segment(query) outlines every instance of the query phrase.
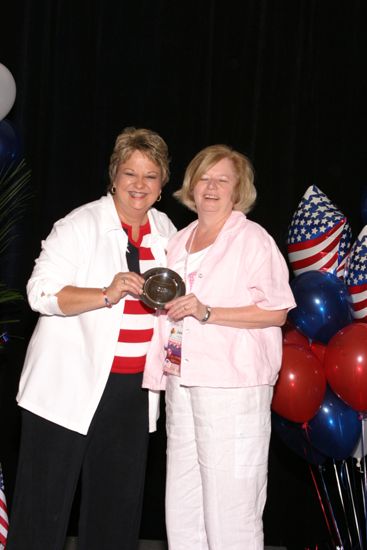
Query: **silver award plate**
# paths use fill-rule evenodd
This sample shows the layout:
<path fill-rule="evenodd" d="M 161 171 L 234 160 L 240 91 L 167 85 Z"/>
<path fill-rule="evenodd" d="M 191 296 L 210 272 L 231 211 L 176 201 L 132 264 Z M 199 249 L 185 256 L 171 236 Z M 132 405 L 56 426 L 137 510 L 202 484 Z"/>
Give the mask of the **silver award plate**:
<path fill-rule="evenodd" d="M 147 305 L 155 309 L 164 309 L 165 304 L 172 300 L 185 294 L 186 291 L 185 284 L 181 277 L 174 271 L 168 268 L 162 267 L 157 267 L 149 270 L 142 275 L 145 280 L 143 288 L 143 293 L 139 298 Z"/>

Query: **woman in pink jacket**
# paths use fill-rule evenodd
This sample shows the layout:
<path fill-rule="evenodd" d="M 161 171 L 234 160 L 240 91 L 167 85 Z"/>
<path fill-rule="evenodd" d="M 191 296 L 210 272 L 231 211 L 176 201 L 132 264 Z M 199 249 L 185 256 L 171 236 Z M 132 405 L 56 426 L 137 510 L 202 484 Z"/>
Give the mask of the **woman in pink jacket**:
<path fill-rule="evenodd" d="M 263 548 L 262 515 L 266 497 L 268 451 L 271 427 L 270 411 L 273 389 L 281 363 L 281 328 L 288 312 L 295 304 L 288 282 L 288 271 L 284 260 L 273 239 L 263 228 L 245 217 L 256 200 L 252 165 L 245 156 L 224 145 L 213 145 L 199 152 L 188 166 L 182 187 L 176 194 L 182 203 L 198 213 L 198 219 L 172 237 L 168 249 L 168 266 L 181 275 L 186 285 L 187 294 L 166 304 L 167 315 L 161 314 L 147 360 L 143 386 L 153 389 L 166 389 L 166 410 L 168 443 L 167 458 L 166 515 L 169 550 L 259 550 Z"/>

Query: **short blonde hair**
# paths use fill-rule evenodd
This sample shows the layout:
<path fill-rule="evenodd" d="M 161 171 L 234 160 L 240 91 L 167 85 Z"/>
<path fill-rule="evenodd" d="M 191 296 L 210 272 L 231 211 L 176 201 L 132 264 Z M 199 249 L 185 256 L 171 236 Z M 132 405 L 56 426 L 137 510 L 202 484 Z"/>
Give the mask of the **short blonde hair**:
<path fill-rule="evenodd" d="M 226 145 L 219 144 L 206 147 L 197 154 L 191 161 L 186 170 L 182 187 L 173 194 L 179 201 L 191 210 L 197 212 L 193 192 L 196 185 L 204 173 L 222 159 L 227 158 L 233 162 L 238 179 L 235 189 L 234 204 L 233 209 L 246 213 L 250 211 L 256 200 L 257 193 L 254 184 L 254 171 L 250 160 L 244 155 L 238 152 Z"/>
<path fill-rule="evenodd" d="M 135 151 L 139 151 L 145 155 L 153 162 L 159 166 L 162 174 L 162 187 L 166 184 L 169 178 L 170 173 L 169 168 L 169 157 L 167 145 L 161 136 L 152 130 L 146 129 L 137 129 L 133 127 L 127 127 L 117 136 L 112 154 L 110 158 L 109 169 L 109 175 L 110 181 L 107 190 L 111 191 L 120 164 L 128 160 Z"/>

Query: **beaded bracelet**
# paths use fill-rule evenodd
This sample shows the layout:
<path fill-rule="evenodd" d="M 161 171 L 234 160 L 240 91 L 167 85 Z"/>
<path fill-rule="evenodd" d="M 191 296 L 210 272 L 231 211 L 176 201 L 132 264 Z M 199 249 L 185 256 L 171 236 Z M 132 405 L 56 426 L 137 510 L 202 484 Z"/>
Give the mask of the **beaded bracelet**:
<path fill-rule="evenodd" d="M 107 288 L 103 286 L 102 291 L 104 298 L 105 306 L 108 308 L 112 308 L 112 304 L 113 305 L 109 300 L 109 299 L 107 295 Z"/>

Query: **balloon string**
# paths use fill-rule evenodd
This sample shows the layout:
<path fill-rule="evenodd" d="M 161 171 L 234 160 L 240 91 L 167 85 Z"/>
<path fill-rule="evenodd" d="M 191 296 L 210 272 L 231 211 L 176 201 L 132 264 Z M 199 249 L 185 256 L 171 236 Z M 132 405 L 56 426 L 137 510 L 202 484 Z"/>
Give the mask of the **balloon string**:
<path fill-rule="evenodd" d="M 319 470 L 320 475 L 327 501 L 330 514 L 332 518 L 334 527 L 338 538 L 338 546 L 340 543 L 340 547 L 343 548 L 343 545 L 341 537 L 339 530 L 333 510 L 331 503 L 331 501 L 329 495 L 324 478 L 322 472 L 322 468 L 320 465 Z"/>
<path fill-rule="evenodd" d="M 362 540 L 362 534 L 361 532 L 359 523 L 356 509 L 354 496 L 352 488 L 351 483 L 347 461 L 343 461 L 342 466 L 344 468 L 346 481 L 347 483 L 350 499 L 352 505 L 354 520 L 358 537 L 359 541 L 359 545 L 361 549 L 364 548 Z"/>
<path fill-rule="evenodd" d="M 342 507 L 344 517 L 347 529 L 349 541 L 351 547 L 352 549 L 352 539 L 349 528 L 348 524 L 349 524 L 345 507 L 343 495 L 341 488 L 340 483 L 337 467 L 335 461 L 335 459 L 333 459 L 333 465 L 336 481 L 340 499 Z"/>
<path fill-rule="evenodd" d="M 326 512 L 322 499 L 320 491 L 314 474 L 312 466 L 309 463 L 309 468 L 311 475 L 316 491 L 317 495 L 324 518 L 331 538 L 334 543 L 334 539 L 332 531 Z"/>
<path fill-rule="evenodd" d="M 306 459 L 307 461 L 307 453 L 316 464 L 317 462 L 317 458 L 315 452 L 315 450 L 312 444 L 309 432 L 310 431 L 310 427 L 308 422 L 307 421 L 303 423 L 301 427 L 305 434 L 306 440 L 308 441 L 309 445 L 307 449 L 308 450 L 304 449 L 305 460 Z"/>
<path fill-rule="evenodd" d="M 362 497 L 363 507 L 364 516 L 366 516 L 366 506 L 365 489 L 365 485 L 363 480 L 363 476 L 364 476 L 363 470 L 365 467 L 365 461 L 363 457 L 362 459 L 357 461 L 357 465 L 359 472 L 360 476 L 361 490 Z M 363 461 L 363 465 L 362 466 L 361 460 Z"/>

